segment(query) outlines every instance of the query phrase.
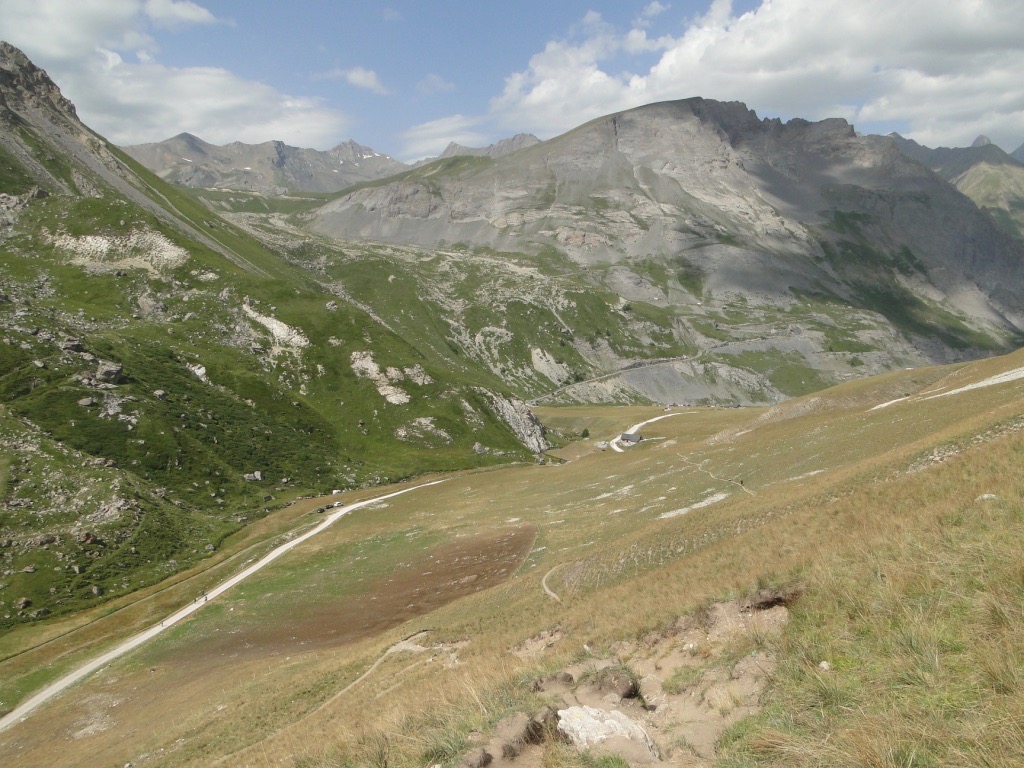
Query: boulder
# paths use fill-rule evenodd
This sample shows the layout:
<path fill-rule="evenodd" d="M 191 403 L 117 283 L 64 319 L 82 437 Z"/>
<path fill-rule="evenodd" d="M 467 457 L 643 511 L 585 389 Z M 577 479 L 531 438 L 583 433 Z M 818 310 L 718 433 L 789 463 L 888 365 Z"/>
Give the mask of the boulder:
<path fill-rule="evenodd" d="M 120 383 L 123 372 L 123 366 L 113 362 L 101 360 L 98 365 L 95 376 L 98 381 L 106 383 L 115 384 Z"/>
<path fill-rule="evenodd" d="M 618 710 L 609 711 L 587 706 L 575 706 L 558 711 L 558 730 L 580 751 L 593 749 L 602 752 L 620 756 L 631 764 L 653 763 L 661 759 L 659 750 L 642 726 Z"/>
<path fill-rule="evenodd" d="M 161 301 L 148 295 L 142 295 L 137 300 L 138 306 L 143 317 L 149 317 L 161 315 L 167 311 L 167 306 Z"/>

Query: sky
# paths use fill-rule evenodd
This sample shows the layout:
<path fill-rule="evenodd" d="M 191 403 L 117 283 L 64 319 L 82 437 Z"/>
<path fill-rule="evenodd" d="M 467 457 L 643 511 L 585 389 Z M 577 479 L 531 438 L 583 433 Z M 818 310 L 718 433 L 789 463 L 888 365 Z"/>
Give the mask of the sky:
<path fill-rule="evenodd" d="M 596 117 L 652 102 L 696 96 L 744 102 L 761 117 L 846 118 L 862 133 L 899 133 L 928 146 L 968 146 L 981 133 L 1009 152 L 1024 144 L 1024 0 L 521 0 L 497 3 L 478 0 L 291 0 L 0 0 L 0 38 L 18 46 L 54 79 L 88 125 L 120 146 L 162 140 L 186 131 L 214 144 L 273 141 L 324 150 L 350 139 L 406 162 L 437 155 L 452 141 L 477 148 L 523 131 L 548 139 Z"/>

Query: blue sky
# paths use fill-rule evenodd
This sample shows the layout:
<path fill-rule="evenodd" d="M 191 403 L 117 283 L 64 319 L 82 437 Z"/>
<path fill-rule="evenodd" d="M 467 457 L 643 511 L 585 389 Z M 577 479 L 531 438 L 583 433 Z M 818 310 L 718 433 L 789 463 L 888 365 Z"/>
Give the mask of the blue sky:
<path fill-rule="evenodd" d="M 0 37 L 18 46 L 52 75 L 89 125 L 120 145 L 162 140 L 185 130 L 213 143 L 279 141 L 323 150 L 350 138 L 405 161 L 439 154 L 450 140 L 479 147 L 521 131 L 548 138 L 600 115 L 654 101 L 693 96 L 744 101 L 762 117 L 847 118 L 862 132 L 899 132 L 931 146 L 963 146 L 983 132 L 1009 151 L 1024 143 L 1024 6 L 1020 0 L 735 0 L 520 0 L 514 4 L 459 0 L 369 2 L 232 0 L 0 0 Z"/>

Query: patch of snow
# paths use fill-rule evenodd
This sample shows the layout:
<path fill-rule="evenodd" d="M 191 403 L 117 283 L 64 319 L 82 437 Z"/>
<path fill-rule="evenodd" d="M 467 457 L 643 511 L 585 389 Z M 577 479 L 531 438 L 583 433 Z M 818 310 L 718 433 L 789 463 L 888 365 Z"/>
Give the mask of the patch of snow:
<path fill-rule="evenodd" d="M 901 397 L 896 399 L 883 403 L 877 405 L 869 409 L 869 412 L 886 408 L 892 405 L 908 399 L 908 397 Z"/>
<path fill-rule="evenodd" d="M 1020 367 L 1015 369 L 991 376 L 985 379 L 962 387 L 926 397 L 921 399 L 928 400 L 958 394 L 976 389 L 989 387 L 1022 379 L 1024 379 L 1024 367 Z"/>
<path fill-rule="evenodd" d="M 719 492 L 696 503 L 690 506 L 661 514 L 658 518 L 662 519 L 666 519 L 682 515 L 694 510 L 712 505 L 728 498 L 729 494 L 724 492 Z"/>

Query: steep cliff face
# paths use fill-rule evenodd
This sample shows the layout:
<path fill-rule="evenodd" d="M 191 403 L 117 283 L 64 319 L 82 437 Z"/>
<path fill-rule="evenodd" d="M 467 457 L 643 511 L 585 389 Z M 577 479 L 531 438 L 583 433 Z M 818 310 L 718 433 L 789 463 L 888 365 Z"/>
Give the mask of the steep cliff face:
<path fill-rule="evenodd" d="M 527 449 L 536 454 L 540 454 L 553 446 L 546 438 L 546 429 L 524 401 L 502 395 L 486 390 L 479 390 L 480 394 L 485 397 L 492 412 L 503 422 L 508 425 L 517 438 Z"/>

